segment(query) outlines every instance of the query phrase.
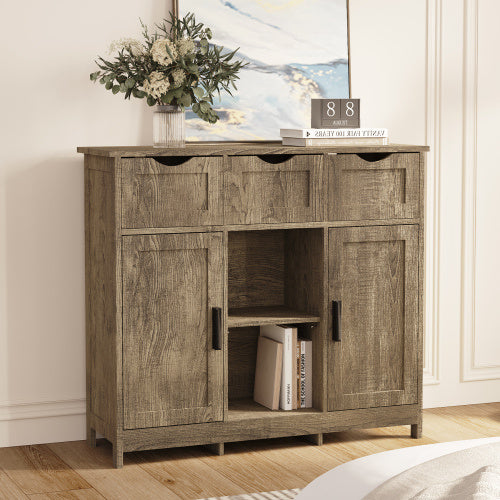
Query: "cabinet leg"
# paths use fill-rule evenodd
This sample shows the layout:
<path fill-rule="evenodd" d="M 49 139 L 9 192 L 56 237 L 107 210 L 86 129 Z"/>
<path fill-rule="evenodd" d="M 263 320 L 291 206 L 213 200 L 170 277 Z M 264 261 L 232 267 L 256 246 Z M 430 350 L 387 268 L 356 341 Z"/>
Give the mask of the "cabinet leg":
<path fill-rule="evenodd" d="M 87 426 L 87 442 L 88 446 L 92 447 L 92 448 L 96 447 L 96 431 L 89 426 Z"/>
<path fill-rule="evenodd" d="M 422 420 L 420 420 L 420 422 L 416 424 L 412 424 L 411 427 L 411 437 L 414 439 L 420 439 L 422 436 Z"/>
<path fill-rule="evenodd" d="M 224 455 L 224 443 L 212 443 L 214 444 L 209 444 L 205 445 L 206 448 L 216 455 L 220 456 Z"/>
<path fill-rule="evenodd" d="M 112 445 L 113 453 L 113 466 L 116 468 L 122 468 L 123 466 L 123 445 L 120 441 L 120 443 L 116 443 Z"/>
<path fill-rule="evenodd" d="M 303 436 L 305 440 L 317 446 L 322 446 L 323 444 L 323 433 L 320 433 L 316 434 L 312 434 Z"/>

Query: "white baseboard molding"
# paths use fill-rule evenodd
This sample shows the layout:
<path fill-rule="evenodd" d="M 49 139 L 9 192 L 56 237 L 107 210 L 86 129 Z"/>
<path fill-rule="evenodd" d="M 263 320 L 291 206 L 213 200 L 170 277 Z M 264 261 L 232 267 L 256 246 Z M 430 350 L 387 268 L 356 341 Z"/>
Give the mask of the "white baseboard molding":
<path fill-rule="evenodd" d="M 85 399 L 74 399 L 70 400 L 35 402 L 9 402 L 0 404 L 0 447 L 4 447 L 46 443 L 79 440 L 85 439 L 86 432 L 85 417 Z"/>

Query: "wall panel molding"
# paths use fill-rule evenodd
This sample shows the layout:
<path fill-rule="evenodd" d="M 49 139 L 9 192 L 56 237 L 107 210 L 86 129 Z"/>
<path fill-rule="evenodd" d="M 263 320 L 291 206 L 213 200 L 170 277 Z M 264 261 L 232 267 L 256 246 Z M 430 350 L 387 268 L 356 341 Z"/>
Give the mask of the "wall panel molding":
<path fill-rule="evenodd" d="M 441 162 L 441 120 L 442 110 L 441 106 L 442 58 L 442 0 L 427 0 L 426 8 L 427 12 L 426 83 L 426 141 L 431 150 L 427 157 L 426 228 L 426 255 L 425 312 L 424 366 L 423 385 L 439 384 L 439 292 L 440 288 L 439 267 L 440 252 L 439 245 L 441 196 L 440 198 Z"/>
<path fill-rule="evenodd" d="M 479 0 L 466 0 L 464 16 L 464 95 L 463 155 L 462 230 L 462 272 L 461 299 L 462 303 L 461 332 L 461 378 L 462 382 L 471 381 L 500 379 L 500 365 L 485 365 L 480 363 L 477 358 L 478 333 L 476 329 L 476 284 L 477 242 L 477 184 L 478 150 L 478 18 Z"/>

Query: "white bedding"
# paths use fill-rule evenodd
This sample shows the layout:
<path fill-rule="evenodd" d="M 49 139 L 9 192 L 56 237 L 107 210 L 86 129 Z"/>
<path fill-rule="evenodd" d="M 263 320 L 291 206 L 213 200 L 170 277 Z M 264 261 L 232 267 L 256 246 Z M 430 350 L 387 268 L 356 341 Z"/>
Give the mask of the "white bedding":
<path fill-rule="evenodd" d="M 500 442 L 500 437 L 495 437 L 418 446 L 389 451 L 372 455 L 348 462 L 337 467 L 319 477 L 311 483 L 297 496 L 295 500 L 319 500 L 323 499 L 342 500 L 360 500 L 386 481 L 403 472 L 415 466 L 436 458 L 458 451 L 485 444 Z"/>

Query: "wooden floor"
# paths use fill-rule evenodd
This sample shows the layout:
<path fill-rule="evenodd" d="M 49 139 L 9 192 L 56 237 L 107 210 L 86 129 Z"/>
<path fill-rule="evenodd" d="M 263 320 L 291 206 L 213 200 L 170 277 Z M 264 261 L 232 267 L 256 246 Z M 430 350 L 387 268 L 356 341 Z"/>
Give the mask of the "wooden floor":
<path fill-rule="evenodd" d="M 218 457 L 199 447 L 125 454 L 125 468 L 118 470 L 112 468 L 111 447 L 106 441 L 100 441 L 96 449 L 91 449 L 82 441 L 0 449 L 0 499 L 141 499 L 195 499 L 207 497 L 304 487 L 319 475 L 346 461 L 387 450 L 430 443 L 495 436 L 500 435 L 500 403 L 485 404 L 424 410 L 423 438 L 417 441 L 410 438 L 409 426 L 344 432 L 325 435 L 325 444 L 318 448 L 298 438 L 291 438 L 226 444 L 226 455 Z"/>

